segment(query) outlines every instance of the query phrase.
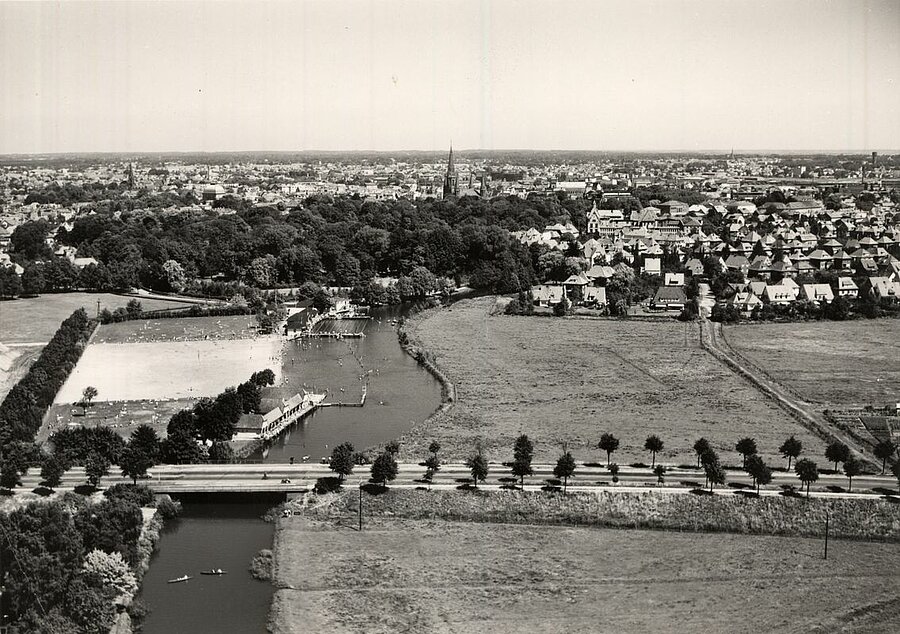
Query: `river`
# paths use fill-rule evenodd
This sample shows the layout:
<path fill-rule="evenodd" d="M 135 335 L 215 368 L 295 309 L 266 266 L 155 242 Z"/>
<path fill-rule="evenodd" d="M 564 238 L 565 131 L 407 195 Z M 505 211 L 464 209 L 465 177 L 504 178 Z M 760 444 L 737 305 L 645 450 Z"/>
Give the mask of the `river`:
<path fill-rule="evenodd" d="M 150 609 L 142 631 L 146 634 L 169 634 L 177 632 L 196 634 L 221 634 L 225 632 L 264 633 L 273 592 L 271 584 L 253 579 L 248 570 L 250 562 L 260 549 L 272 549 L 274 525 L 260 519 L 270 506 L 262 503 L 186 503 L 181 518 L 167 521 L 149 569 L 142 581 L 139 597 Z M 200 576 L 200 570 L 220 568 L 228 572 L 221 576 Z M 194 576 L 190 581 L 172 584 L 166 582 L 186 574 Z"/>
<path fill-rule="evenodd" d="M 368 376 L 368 393 L 365 407 L 325 407 L 293 426 L 267 449 L 264 459 L 268 462 L 287 462 L 291 456 L 317 461 L 336 445 L 347 440 L 360 449 L 396 438 L 416 423 L 428 417 L 440 405 L 441 385 L 400 347 L 393 322 L 410 311 L 409 305 L 375 309 L 365 327 L 365 338 L 309 339 L 286 343 L 282 365 L 284 382 L 277 387 L 276 395 L 287 398 L 303 387 L 320 393 L 327 389 L 330 401 L 359 401 L 364 376 Z M 144 580 L 140 597 L 151 610 L 143 629 L 146 634 L 225 632 L 264 632 L 273 591 L 270 584 L 253 580 L 247 569 L 252 558 L 260 549 L 272 547 L 273 526 L 258 519 L 268 508 L 263 504 L 216 504 L 188 502 L 183 517 L 168 523 Z M 199 576 L 200 570 L 212 568 L 228 570 L 227 576 Z M 170 584 L 166 581 L 187 574 L 197 576 L 184 583 Z"/>
<path fill-rule="evenodd" d="M 360 449 L 395 439 L 415 424 L 425 419 L 440 405 L 441 385 L 399 346 L 394 321 L 409 313 L 411 305 L 375 308 L 365 326 L 365 337 L 337 339 L 302 339 L 286 343 L 282 363 L 283 384 L 278 387 L 277 393 L 285 399 L 302 389 L 328 393 L 328 401 L 359 402 L 363 383 L 368 376 L 367 400 L 364 407 L 333 407 L 321 408 L 291 427 L 262 454 L 255 456 L 269 462 L 288 462 L 292 456 L 298 462 L 306 455 L 312 463 L 328 455 L 336 444 L 347 441 Z"/>

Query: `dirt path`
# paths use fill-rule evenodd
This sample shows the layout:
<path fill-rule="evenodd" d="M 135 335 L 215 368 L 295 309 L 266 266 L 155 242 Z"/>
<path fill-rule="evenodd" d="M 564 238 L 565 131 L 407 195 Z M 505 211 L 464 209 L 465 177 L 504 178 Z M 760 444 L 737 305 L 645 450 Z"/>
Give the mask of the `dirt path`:
<path fill-rule="evenodd" d="M 867 462 L 876 467 L 880 464 L 870 455 L 868 447 L 864 447 L 847 434 L 831 425 L 815 405 L 805 400 L 746 361 L 731 348 L 723 335 L 721 324 L 701 319 L 701 343 L 704 349 L 749 381 L 762 392 L 804 426 L 828 441 L 837 440 L 847 445 Z"/>

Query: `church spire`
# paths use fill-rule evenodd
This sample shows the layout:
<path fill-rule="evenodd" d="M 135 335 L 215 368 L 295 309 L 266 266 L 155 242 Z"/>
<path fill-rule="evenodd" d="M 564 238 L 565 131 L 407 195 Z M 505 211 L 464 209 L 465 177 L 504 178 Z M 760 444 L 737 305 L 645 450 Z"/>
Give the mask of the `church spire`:
<path fill-rule="evenodd" d="M 447 171 L 444 178 L 443 189 L 443 196 L 445 197 L 458 195 L 458 175 L 456 174 L 453 159 L 453 152 L 452 143 L 451 141 Z"/>

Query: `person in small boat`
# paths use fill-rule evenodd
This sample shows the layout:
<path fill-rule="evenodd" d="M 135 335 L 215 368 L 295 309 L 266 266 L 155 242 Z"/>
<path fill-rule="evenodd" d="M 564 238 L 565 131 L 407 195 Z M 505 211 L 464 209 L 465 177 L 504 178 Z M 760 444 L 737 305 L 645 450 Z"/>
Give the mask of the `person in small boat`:
<path fill-rule="evenodd" d="M 268 473 L 264 472 L 262 478 L 263 480 L 267 480 L 268 478 L 267 474 Z"/>

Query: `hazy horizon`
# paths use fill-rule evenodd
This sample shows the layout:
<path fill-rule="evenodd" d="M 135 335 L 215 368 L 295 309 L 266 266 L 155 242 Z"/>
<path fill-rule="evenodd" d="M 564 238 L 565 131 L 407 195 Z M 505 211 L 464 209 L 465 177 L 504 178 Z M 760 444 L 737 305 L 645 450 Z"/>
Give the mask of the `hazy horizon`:
<path fill-rule="evenodd" d="M 513 151 L 637 153 L 771 153 L 786 154 L 896 152 L 900 145 L 900 3 L 887 0 L 736 0 L 542 1 L 463 0 L 435 3 L 412 0 L 260 2 L 111 3 L 0 2 L 0 105 L 0 155 L 274 152 L 441 152 L 452 143 L 460 152 Z"/>

